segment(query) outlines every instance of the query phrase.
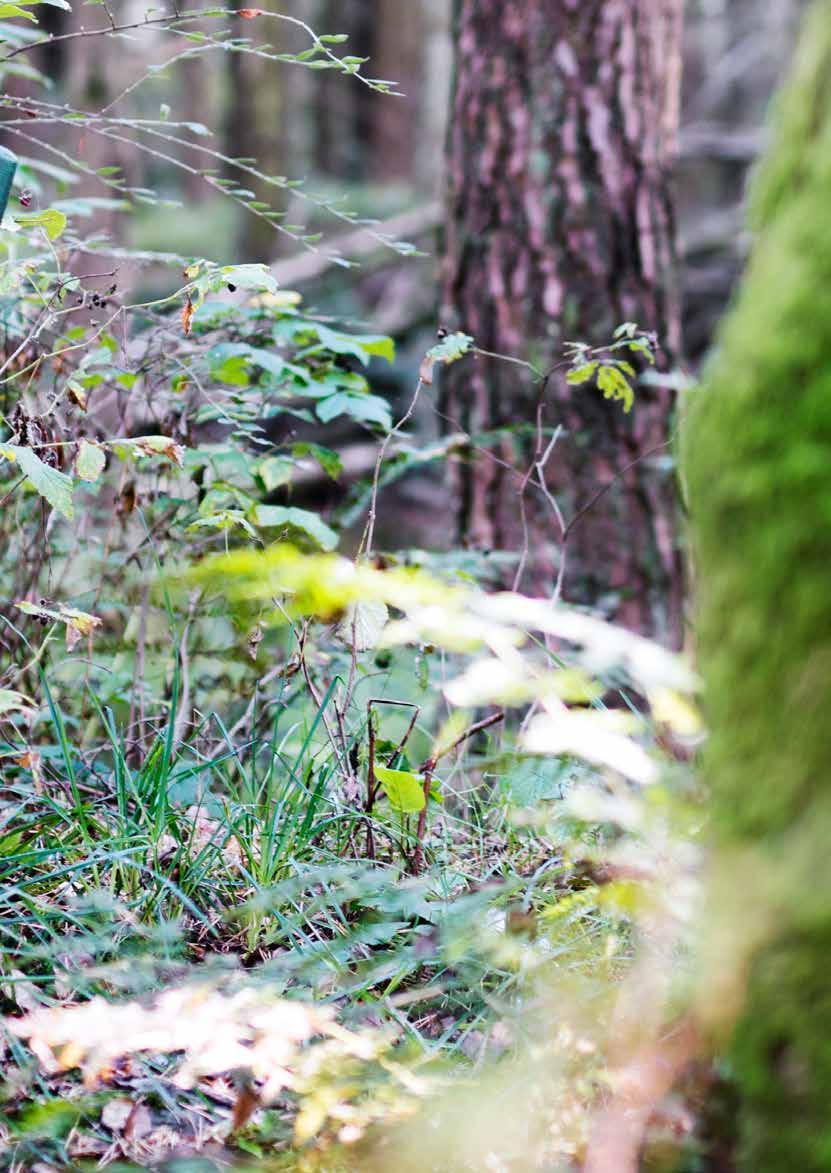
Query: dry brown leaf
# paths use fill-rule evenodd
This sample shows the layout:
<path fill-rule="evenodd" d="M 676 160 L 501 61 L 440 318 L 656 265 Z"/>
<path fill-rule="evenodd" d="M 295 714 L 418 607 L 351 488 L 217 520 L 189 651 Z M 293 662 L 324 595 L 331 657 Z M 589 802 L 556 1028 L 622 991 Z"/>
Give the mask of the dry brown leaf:
<path fill-rule="evenodd" d="M 182 309 L 181 314 L 181 323 L 183 331 L 186 336 L 191 333 L 192 320 L 195 312 L 195 308 L 190 297 L 188 295 Z"/>
<path fill-rule="evenodd" d="M 42 761 L 40 753 L 30 748 L 27 752 L 14 759 L 15 763 L 21 767 L 30 771 L 32 776 L 32 782 L 36 794 L 43 794 L 44 790 L 43 780 Z"/>
<path fill-rule="evenodd" d="M 124 1136 L 126 1140 L 134 1142 L 141 1140 L 150 1134 L 153 1128 L 153 1122 L 151 1113 L 147 1106 L 141 1103 L 135 1103 L 124 1127 Z"/>
<path fill-rule="evenodd" d="M 131 1100 L 124 1098 L 116 1098 L 107 1102 L 101 1112 L 101 1123 L 112 1132 L 117 1133 L 123 1132 L 133 1112 L 134 1106 Z"/>
<path fill-rule="evenodd" d="M 233 1135 L 244 1127 L 260 1104 L 258 1092 L 247 1082 L 240 1090 L 234 1103 L 230 1130 Z"/>
<path fill-rule="evenodd" d="M 422 383 L 429 386 L 433 384 L 433 377 L 435 365 L 435 359 L 428 353 L 422 360 L 419 371 L 419 378 Z"/>
<path fill-rule="evenodd" d="M 67 1143 L 67 1150 L 70 1157 L 75 1158 L 101 1156 L 109 1150 L 110 1144 L 100 1138 L 89 1134 L 75 1131 L 70 1137 Z"/>
<path fill-rule="evenodd" d="M 148 456 L 163 456 L 179 467 L 183 467 L 184 461 L 184 449 L 169 437 L 163 436 L 145 436 L 132 438 L 129 442 L 134 448 Z"/>
<path fill-rule="evenodd" d="M 70 382 L 67 387 L 67 396 L 72 403 L 79 407 L 81 411 L 87 412 L 87 395 L 85 390 L 78 384 L 74 382 Z"/>

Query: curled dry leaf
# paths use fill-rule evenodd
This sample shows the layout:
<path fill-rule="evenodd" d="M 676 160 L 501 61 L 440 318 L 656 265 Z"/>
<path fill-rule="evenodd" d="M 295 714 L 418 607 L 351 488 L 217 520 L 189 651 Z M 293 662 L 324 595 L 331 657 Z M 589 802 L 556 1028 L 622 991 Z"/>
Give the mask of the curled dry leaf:
<path fill-rule="evenodd" d="M 262 625 L 258 623 L 249 634 L 247 640 L 247 648 L 249 656 L 252 660 L 256 661 L 258 655 L 259 647 L 264 637 L 264 630 Z"/>
<path fill-rule="evenodd" d="M 30 748 L 23 754 L 13 759 L 17 765 L 31 772 L 33 786 L 36 793 L 41 795 L 44 791 L 42 764 L 42 759 L 40 753 Z"/>
<path fill-rule="evenodd" d="M 433 384 L 433 377 L 436 360 L 432 355 L 428 353 L 424 357 L 421 363 L 419 371 L 419 380 L 428 386 Z"/>
<path fill-rule="evenodd" d="M 67 396 L 70 401 L 78 407 L 81 411 L 86 412 L 87 408 L 87 394 L 84 388 L 80 384 L 72 379 L 67 385 Z"/>
<path fill-rule="evenodd" d="M 99 617 L 61 604 L 49 605 L 32 603 L 26 600 L 19 600 L 14 605 L 25 613 L 43 619 L 61 622 L 66 625 L 66 649 L 71 652 L 83 636 L 88 638 L 103 621 Z"/>
<path fill-rule="evenodd" d="M 190 297 L 188 296 L 182 308 L 181 315 L 181 323 L 183 331 L 186 336 L 191 334 L 192 321 L 195 311 L 194 305 Z"/>
<path fill-rule="evenodd" d="M 122 459 L 137 455 L 160 456 L 169 460 L 178 467 L 183 467 L 184 461 L 184 448 L 169 437 L 161 435 L 150 435 L 131 438 L 120 438 L 112 444 L 117 455 Z"/>

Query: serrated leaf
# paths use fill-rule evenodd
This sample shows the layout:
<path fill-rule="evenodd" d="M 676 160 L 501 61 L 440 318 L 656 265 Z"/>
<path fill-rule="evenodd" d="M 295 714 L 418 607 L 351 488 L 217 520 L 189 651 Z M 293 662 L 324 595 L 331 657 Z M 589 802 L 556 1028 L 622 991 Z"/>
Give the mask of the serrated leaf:
<path fill-rule="evenodd" d="M 78 451 L 75 462 L 75 472 L 80 479 L 92 483 L 98 480 L 106 465 L 106 453 L 100 445 L 82 438 L 79 444 Z"/>
<path fill-rule="evenodd" d="M 383 766 L 375 766 L 375 774 L 377 781 L 381 784 L 392 807 L 402 813 L 417 813 L 423 810 L 426 804 L 423 781 L 419 776 L 407 771 L 394 770 Z"/>
<path fill-rule="evenodd" d="M 75 516 L 72 495 L 73 483 L 72 478 L 44 463 L 31 448 L 15 445 L 5 444 L 0 447 L 0 455 L 16 462 L 36 491 L 56 510 L 70 520 Z"/>

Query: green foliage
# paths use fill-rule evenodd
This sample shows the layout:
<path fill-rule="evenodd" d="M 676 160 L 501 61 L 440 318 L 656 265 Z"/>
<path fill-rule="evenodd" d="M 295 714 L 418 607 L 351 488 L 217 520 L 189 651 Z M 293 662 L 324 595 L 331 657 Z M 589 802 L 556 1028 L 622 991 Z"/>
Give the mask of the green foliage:
<path fill-rule="evenodd" d="M 570 385 L 578 387 L 594 381 L 605 398 L 620 402 L 625 413 L 630 413 L 635 403 L 634 381 L 638 373 L 630 360 L 619 357 L 622 352 L 627 352 L 631 356 L 639 356 L 652 366 L 655 361 L 655 339 L 639 329 L 636 324 L 627 322 L 616 329 L 613 342 L 609 347 L 592 349 L 581 343 L 570 343 L 566 345 L 570 366 L 565 379 Z"/>
<path fill-rule="evenodd" d="M 690 670 L 667 652 L 579 611 L 479 585 L 484 560 L 471 551 L 374 556 L 342 557 L 338 518 L 292 496 L 310 466 L 337 481 L 343 458 L 317 433 L 342 418 L 379 446 L 373 480 L 357 486 L 342 525 L 375 516 L 379 489 L 404 472 L 448 457 L 450 443 L 420 444 L 372 386 L 373 364 L 395 361 L 394 341 L 314 314 L 263 265 L 115 251 L 164 286 L 153 298 L 120 286 L 121 275 L 75 276 L 75 256 L 107 251 L 86 233 L 90 214 L 168 202 L 108 165 L 90 173 L 82 157 L 55 152 L 46 162 L 21 158 L 18 179 L 36 203 L 0 232 L 0 303 L 6 344 L 0 359 L 0 571 L 4 579 L 0 711 L 0 976 L 12 1125 L 0 1138 L 18 1165 L 142 1151 L 107 1089 L 88 1094 L 76 1071 L 105 1086 L 114 1075 L 159 1120 L 236 1118 L 228 1144 L 253 1153 L 363 1139 L 376 1124 L 451 1102 L 447 1078 L 501 1052 L 514 1083 L 521 1064 L 532 1064 L 543 1140 L 533 1142 L 538 1167 L 551 1167 L 584 1147 L 597 1085 L 606 1077 L 603 1032 L 583 1023 L 613 1018 L 616 980 L 629 970 L 637 927 L 665 918 L 668 957 L 687 946 L 681 905 L 698 861 L 693 850 L 670 868 L 675 834 L 692 839 L 688 779 L 665 747 L 697 738 Z M 195 157 L 206 186 L 311 250 L 321 241 L 241 186 L 251 180 L 375 233 L 353 214 L 212 148 L 206 126 L 178 122 L 165 102 L 156 120 L 76 110 L 27 96 L 28 123 L 134 139 L 149 159 Z M 146 22 L 182 38 L 170 69 L 208 49 L 334 73 L 383 94 L 390 84 L 364 76 L 362 59 L 337 52 L 342 35 L 320 36 L 286 14 L 243 8 L 239 20 L 299 27 L 310 44 L 295 55 L 222 32 L 228 11 L 181 12 L 149 14 Z M 650 362 L 653 342 L 628 322 L 603 351 L 569 350 L 570 378 L 632 408 L 635 354 Z M 40 37 L 27 4 L 5 6 L 0 77 L 11 79 Z M 477 351 L 470 335 L 444 336 L 425 356 L 418 390 L 435 369 Z M 98 183 L 104 195 L 75 196 L 78 179 Z M 581 983 L 576 1008 L 561 975 Z M 557 1002 L 557 1036 L 544 1002 Z M 19 109 L 11 86 L 3 108 Z"/>
<path fill-rule="evenodd" d="M 825 583 L 831 550 L 827 524 L 831 482 L 827 453 L 831 424 L 831 232 L 825 204 L 831 173 L 831 6 L 824 0 L 816 5 L 801 43 L 794 76 L 779 105 L 773 151 L 756 178 L 753 201 L 757 238 L 742 292 L 722 331 L 719 348 L 689 409 L 685 450 L 700 598 L 698 634 L 712 734 L 708 754 L 715 827 L 723 859 L 712 902 L 714 921 L 733 942 L 721 967 L 751 970 L 746 1004 L 733 1049 L 741 1096 L 742 1168 L 771 1170 L 828 1168 L 831 1141 L 826 1108 L 831 1084 L 826 1039 L 829 1025 L 826 968 L 831 906 L 823 861 L 829 814 L 827 722 L 831 644 Z M 736 882 L 744 870 L 749 883 Z"/>
<path fill-rule="evenodd" d="M 404 814 L 418 813 L 424 809 L 426 805 L 422 780 L 416 775 L 407 771 L 395 770 L 380 766 L 375 766 L 375 776 L 381 785 L 393 809 Z"/>

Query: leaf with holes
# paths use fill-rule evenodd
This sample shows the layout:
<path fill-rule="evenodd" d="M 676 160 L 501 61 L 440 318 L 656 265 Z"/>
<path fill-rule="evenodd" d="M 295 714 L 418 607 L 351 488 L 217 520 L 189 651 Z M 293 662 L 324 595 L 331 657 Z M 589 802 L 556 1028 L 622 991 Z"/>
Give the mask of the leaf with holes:
<path fill-rule="evenodd" d="M 169 437 L 156 435 L 119 439 L 114 445 L 115 452 L 122 460 L 135 455 L 162 456 L 181 468 L 184 462 L 184 449 Z"/>
<path fill-rule="evenodd" d="M 66 643 L 67 651 L 71 652 L 82 637 L 89 637 L 97 627 L 101 626 L 102 620 L 96 616 L 67 606 L 63 604 L 56 604 L 54 608 L 32 603 L 26 600 L 19 600 L 14 605 L 20 610 L 27 614 L 64 623 L 66 627 Z"/>

